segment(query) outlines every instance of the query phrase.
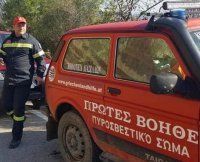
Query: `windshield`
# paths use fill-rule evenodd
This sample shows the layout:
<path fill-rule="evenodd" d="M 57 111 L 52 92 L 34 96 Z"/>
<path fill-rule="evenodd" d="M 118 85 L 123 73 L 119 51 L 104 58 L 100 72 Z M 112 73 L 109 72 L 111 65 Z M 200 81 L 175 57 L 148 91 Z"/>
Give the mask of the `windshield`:
<path fill-rule="evenodd" d="M 199 50 L 200 50 L 200 29 L 196 29 L 198 30 L 192 31 L 191 30 L 190 34 L 194 41 Z"/>

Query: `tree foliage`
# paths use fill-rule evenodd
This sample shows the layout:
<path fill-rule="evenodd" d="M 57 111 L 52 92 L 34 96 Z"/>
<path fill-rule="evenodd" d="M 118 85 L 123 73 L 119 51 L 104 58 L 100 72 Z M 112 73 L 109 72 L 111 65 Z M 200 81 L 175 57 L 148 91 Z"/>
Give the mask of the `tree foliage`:
<path fill-rule="evenodd" d="M 139 0 L 114 0 L 116 3 L 118 7 L 118 11 L 119 9 L 118 14 L 119 18 L 124 21 L 128 21 L 128 20 L 132 19 L 132 14 L 133 8 L 134 10 L 137 6 L 137 2 L 138 4 Z"/>
<path fill-rule="evenodd" d="M 38 32 L 42 33 L 44 38 L 48 38 L 50 39 L 45 39 L 45 41 L 49 41 L 48 45 L 50 45 L 49 48 L 54 47 L 55 47 L 61 35 L 68 30 L 77 27 L 90 24 L 94 24 L 97 16 L 95 15 L 97 14 L 99 9 L 99 5 L 101 4 L 101 0 L 95 0 L 97 1 L 89 0 L 86 1 L 82 0 L 62 0 L 56 1 L 58 0 L 52 0 L 50 5 L 50 2 L 49 5 L 49 10 L 43 16 L 40 22 L 38 23 L 40 24 Z M 90 10 L 87 9 L 90 8 Z M 50 29 L 52 30 L 47 30 Z"/>
<path fill-rule="evenodd" d="M 124 21 L 133 20 L 137 20 L 145 13 L 141 11 L 148 11 L 152 8 L 151 7 L 160 2 L 164 0 L 147 0 L 149 1 L 141 0 L 107 0 L 106 4 L 104 9 L 105 9 L 102 15 L 103 15 L 104 21 L 108 20 L 109 21 Z"/>
<path fill-rule="evenodd" d="M 49 50 L 54 51 L 61 35 L 68 30 L 77 27 L 84 25 L 93 24 L 98 21 L 99 11 L 99 7 L 103 0 L 86 0 L 88 1 L 82 0 L 58 0 L 60 1 L 54 0 L 7 0 L 4 6 L 3 11 L 3 24 L 1 24 L 1 28 L 6 28 L 12 30 L 12 21 L 15 16 L 18 15 L 26 17 L 27 20 L 28 32 L 34 35 L 41 43 L 44 49 L 51 49 Z"/>
<path fill-rule="evenodd" d="M 58 0 L 3 0 L 1 7 L 3 6 L 2 15 L 3 23 L 1 23 L 1 28 L 8 29 L 12 30 L 12 21 L 15 16 L 18 15 L 26 17 L 27 20 L 28 32 L 34 35 L 41 43 L 44 49 L 48 49 L 53 52 L 54 52 L 58 42 L 60 38 L 67 30 L 84 25 L 116 21 L 125 21 L 134 19 L 134 11 L 138 11 L 143 10 L 149 7 L 148 5 L 156 2 L 159 0 L 149 0 L 148 3 L 142 2 L 138 0 Z"/>

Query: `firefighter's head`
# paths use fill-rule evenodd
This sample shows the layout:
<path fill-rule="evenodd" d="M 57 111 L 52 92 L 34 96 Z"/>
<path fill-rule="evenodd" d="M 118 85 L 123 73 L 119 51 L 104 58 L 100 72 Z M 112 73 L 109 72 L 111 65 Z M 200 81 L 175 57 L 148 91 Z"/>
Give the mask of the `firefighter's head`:
<path fill-rule="evenodd" d="M 26 33 L 26 19 L 25 18 L 20 16 L 16 16 L 13 21 L 13 28 L 16 36 L 20 36 Z"/>

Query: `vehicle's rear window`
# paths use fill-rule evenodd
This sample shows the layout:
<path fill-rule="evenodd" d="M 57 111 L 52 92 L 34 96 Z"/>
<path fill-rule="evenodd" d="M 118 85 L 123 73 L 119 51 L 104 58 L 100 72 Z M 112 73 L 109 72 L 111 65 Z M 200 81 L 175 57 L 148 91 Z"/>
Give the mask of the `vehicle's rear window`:
<path fill-rule="evenodd" d="M 107 74 L 108 61 L 109 55 L 110 43 L 110 39 L 108 38 L 78 38 L 76 39 L 72 39 L 69 44 L 67 49 L 63 63 L 63 68 L 66 70 L 79 72 L 84 73 L 99 75 L 103 76 Z"/>

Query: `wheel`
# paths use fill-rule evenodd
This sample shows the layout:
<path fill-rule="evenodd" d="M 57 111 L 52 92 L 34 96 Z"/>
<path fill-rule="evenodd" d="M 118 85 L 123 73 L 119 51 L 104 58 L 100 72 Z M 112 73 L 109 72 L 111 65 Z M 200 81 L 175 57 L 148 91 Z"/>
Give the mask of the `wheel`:
<path fill-rule="evenodd" d="M 59 123 L 58 130 L 58 137 L 60 148 L 61 153 L 63 157 L 66 162 L 98 162 L 99 156 L 99 150 L 97 147 L 94 143 L 84 122 L 81 117 L 77 114 L 73 112 L 66 112 L 62 117 Z"/>

